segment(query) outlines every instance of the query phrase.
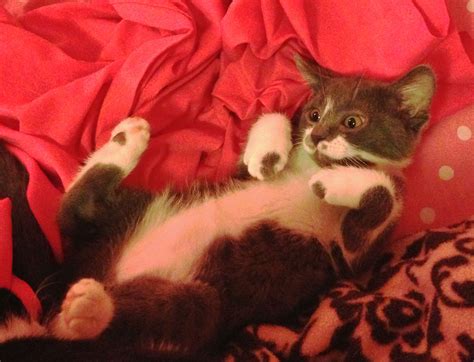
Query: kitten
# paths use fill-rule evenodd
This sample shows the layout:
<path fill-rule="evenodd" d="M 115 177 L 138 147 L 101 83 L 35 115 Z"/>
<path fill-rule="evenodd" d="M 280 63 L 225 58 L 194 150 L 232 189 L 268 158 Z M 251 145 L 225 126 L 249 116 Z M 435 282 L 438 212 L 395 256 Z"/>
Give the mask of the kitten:
<path fill-rule="evenodd" d="M 193 357 L 225 340 L 233 331 L 249 323 L 278 322 L 322 294 L 340 274 L 352 274 L 367 265 L 369 255 L 385 239 L 401 212 L 403 180 L 401 170 L 407 165 L 428 117 L 428 111 L 435 86 L 434 74 L 427 66 L 419 66 L 398 81 L 388 84 L 374 81 L 341 77 L 297 57 L 297 65 L 313 92 L 294 128 L 286 115 L 275 113 L 262 115 L 251 128 L 240 165 L 240 180 L 234 179 L 222 185 L 207 187 L 194 186 L 186 193 L 177 193 L 169 189 L 158 195 L 121 186 L 121 182 L 135 167 L 148 144 L 151 129 L 144 119 L 133 117 L 120 122 L 112 132 L 110 141 L 91 155 L 65 194 L 58 219 L 65 245 L 65 273 L 72 282 L 57 313 L 47 326 L 58 342 L 51 339 L 9 342 L 0 348 L 0 356 L 19 356 L 27 351 L 43 358 L 89 358 L 102 349 L 102 358 L 113 358 L 113 349 L 122 358 L 170 356 Z"/>

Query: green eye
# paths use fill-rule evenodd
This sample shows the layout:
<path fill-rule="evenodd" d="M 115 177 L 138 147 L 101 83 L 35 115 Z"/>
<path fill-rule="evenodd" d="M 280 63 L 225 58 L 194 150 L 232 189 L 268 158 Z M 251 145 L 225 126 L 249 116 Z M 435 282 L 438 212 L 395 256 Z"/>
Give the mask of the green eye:
<path fill-rule="evenodd" d="M 365 122 L 363 118 L 360 116 L 354 115 L 346 118 L 343 122 L 343 126 L 348 129 L 355 129 L 361 127 Z"/>

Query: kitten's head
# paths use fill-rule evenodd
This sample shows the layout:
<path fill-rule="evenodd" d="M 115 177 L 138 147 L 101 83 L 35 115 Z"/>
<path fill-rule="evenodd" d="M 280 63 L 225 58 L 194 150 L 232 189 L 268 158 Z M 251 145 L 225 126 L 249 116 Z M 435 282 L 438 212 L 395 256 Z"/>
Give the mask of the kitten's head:
<path fill-rule="evenodd" d="M 320 166 L 328 166 L 332 164 L 390 166 L 403 167 L 409 164 L 410 158 L 420 134 L 428 120 L 428 113 L 435 86 L 435 76 L 428 66 L 418 66 L 394 83 L 386 83 L 359 78 L 351 78 L 339 76 L 313 63 L 308 62 L 297 56 L 296 63 L 300 72 L 313 91 L 313 95 L 302 110 L 299 127 L 304 148 Z"/>

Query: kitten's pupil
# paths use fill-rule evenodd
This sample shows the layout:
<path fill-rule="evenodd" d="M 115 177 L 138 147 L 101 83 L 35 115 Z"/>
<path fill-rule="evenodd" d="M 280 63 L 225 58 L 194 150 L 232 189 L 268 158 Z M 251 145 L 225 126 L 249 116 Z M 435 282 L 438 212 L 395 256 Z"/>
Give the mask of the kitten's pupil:
<path fill-rule="evenodd" d="M 312 112 L 311 110 L 310 116 L 310 120 L 313 122 L 318 122 L 320 119 L 321 118 L 318 110 L 313 110 Z"/>
<path fill-rule="evenodd" d="M 349 128 L 355 128 L 357 126 L 357 122 L 355 118 L 353 117 L 349 117 L 347 121 L 347 124 Z"/>
<path fill-rule="evenodd" d="M 358 116 L 350 116 L 346 118 L 343 123 L 343 126 L 349 129 L 353 129 L 361 127 L 364 123 L 364 119 L 362 117 Z"/>

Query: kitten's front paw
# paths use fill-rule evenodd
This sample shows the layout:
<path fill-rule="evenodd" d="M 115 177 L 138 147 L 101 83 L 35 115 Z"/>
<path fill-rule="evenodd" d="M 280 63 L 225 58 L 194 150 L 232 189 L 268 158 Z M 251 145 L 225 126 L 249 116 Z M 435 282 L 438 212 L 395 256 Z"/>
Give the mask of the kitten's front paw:
<path fill-rule="evenodd" d="M 353 209 L 359 209 L 365 205 L 368 197 L 372 190 L 384 189 L 389 197 L 394 197 L 395 191 L 391 178 L 382 172 L 376 170 L 345 166 L 331 168 L 324 168 L 315 173 L 309 181 L 309 185 L 315 195 L 324 200 L 331 205 L 347 207 Z"/>
<path fill-rule="evenodd" d="M 107 327 L 112 319 L 114 312 L 114 308 L 112 299 L 106 292 L 102 284 L 93 279 L 82 279 L 70 288 L 63 302 L 61 311 L 55 318 L 52 324 L 52 333 L 59 338 L 75 340 L 82 339 L 93 339 L 100 335 Z"/>
<path fill-rule="evenodd" d="M 283 170 L 288 160 L 288 156 L 282 152 L 275 151 L 255 150 L 258 151 L 250 155 L 246 160 L 244 156 L 244 163 L 247 165 L 249 174 L 254 177 L 260 180 L 268 179 L 272 177 L 278 173 Z"/>
<path fill-rule="evenodd" d="M 309 185 L 315 195 L 327 202 L 329 204 L 336 206 L 341 206 L 355 209 L 359 207 L 361 194 L 360 194 L 351 181 L 350 176 L 332 169 L 322 169 L 312 176 L 309 182 Z"/>
<path fill-rule="evenodd" d="M 277 113 L 263 114 L 257 121 L 250 131 L 248 142 L 246 146 L 243 158 L 244 164 L 248 167 L 248 171 L 250 175 L 260 180 L 268 179 L 283 170 L 287 163 L 289 154 L 292 147 L 290 122 L 285 115 Z"/>

